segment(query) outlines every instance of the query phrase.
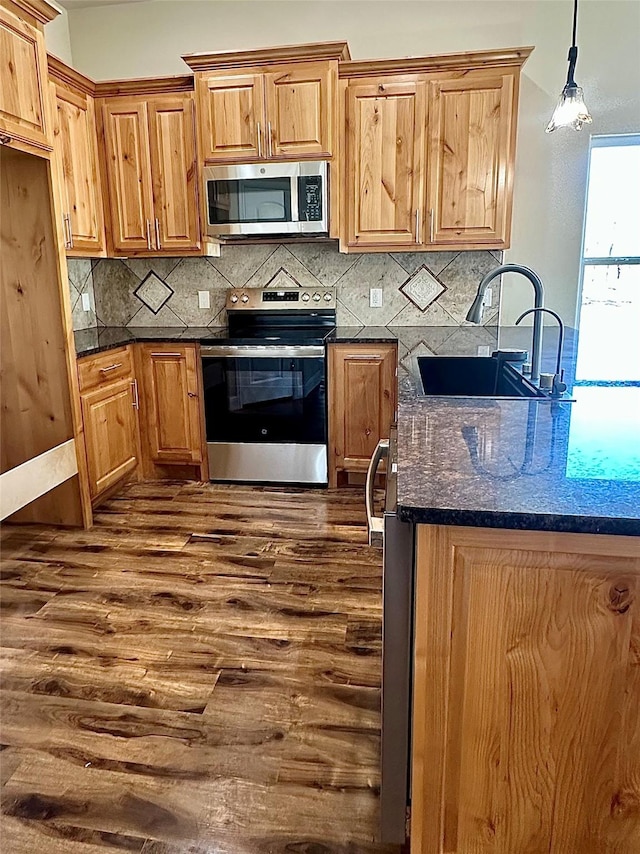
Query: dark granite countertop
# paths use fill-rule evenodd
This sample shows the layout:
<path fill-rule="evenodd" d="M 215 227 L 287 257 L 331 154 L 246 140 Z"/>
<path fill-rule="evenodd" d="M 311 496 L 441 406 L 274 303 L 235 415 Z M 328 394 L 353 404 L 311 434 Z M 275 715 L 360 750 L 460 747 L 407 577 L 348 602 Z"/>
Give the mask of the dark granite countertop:
<path fill-rule="evenodd" d="M 98 327 L 74 332 L 77 358 L 92 355 L 123 345 L 136 342 L 155 342 L 170 341 L 197 342 L 226 341 L 228 334 L 227 327 L 189 327 Z M 343 343 L 365 342 L 370 343 L 393 342 L 398 340 L 397 333 L 385 327 L 338 327 L 328 338 L 328 342 Z"/>
<path fill-rule="evenodd" d="M 640 535 L 640 387 L 574 385 L 577 337 L 570 329 L 563 363 L 574 402 L 555 403 L 547 400 L 496 400 L 476 398 L 423 397 L 416 365 L 405 364 L 405 384 L 401 388 L 398 416 L 397 501 L 399 517 L 410 522 L 568 532 Z M 529 346 L 530 330 L 500 329 L 500 346 Z M 545 328 L 543 370 L 553 370 L 557 337 L 553 329 Z M 457 334 L 459 355 L 475 355 L 471 339 L 464 353 L 465 326 Z M 446 341 L 438 354 L 446 354 Z"/>

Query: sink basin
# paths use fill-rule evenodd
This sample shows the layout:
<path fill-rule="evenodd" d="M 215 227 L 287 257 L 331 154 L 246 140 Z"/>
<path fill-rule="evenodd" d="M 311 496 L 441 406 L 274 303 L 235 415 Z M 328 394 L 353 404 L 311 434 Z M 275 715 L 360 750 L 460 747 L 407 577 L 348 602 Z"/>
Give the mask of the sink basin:
<path fill-rule="evenodd" d="M 524 377 L 510 363 L 491 357 L 437 356 L 418 357 L 418 363 L 425 395 L 503 398 L 546 398 L 545 394 Z"/>

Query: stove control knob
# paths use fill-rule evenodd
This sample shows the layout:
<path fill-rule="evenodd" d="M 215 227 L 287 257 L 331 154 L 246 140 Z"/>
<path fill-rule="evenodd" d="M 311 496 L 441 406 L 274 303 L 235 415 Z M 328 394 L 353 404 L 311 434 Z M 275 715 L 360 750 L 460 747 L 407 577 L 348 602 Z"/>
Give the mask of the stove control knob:
<path fill-rule="evenodd" d="M 238 302 L 238 296 L 235 294 L 234 294 L 230 296 L 230 302 L 235 304 L 236 303 Z"/>
<path fill-rule="evenodd" d="M 307 302 L 310 300 L 310 296 L 309 293 L 305 292 L 306 293 L 303 293 L 301 297 L 302 301 Z"/>
<path fill-rule="evenodd" d="M 243 303 L 247 303 L 249 300 L 249 296 L 246 294 L 242 294 L 241 299 L 241 300 Z"/>
<path fill-rule="evenodd" d="M 324 300 L 327 302 L 331 302 L 332 300 L 332 295 L 328 292 L 324 294 Z"/>
<path fill-rule="evenodd" d="M 321 299 L 321 295 L 317 292 L 313 294 L 313 299 L 315 302 L 319 302 Z"/>

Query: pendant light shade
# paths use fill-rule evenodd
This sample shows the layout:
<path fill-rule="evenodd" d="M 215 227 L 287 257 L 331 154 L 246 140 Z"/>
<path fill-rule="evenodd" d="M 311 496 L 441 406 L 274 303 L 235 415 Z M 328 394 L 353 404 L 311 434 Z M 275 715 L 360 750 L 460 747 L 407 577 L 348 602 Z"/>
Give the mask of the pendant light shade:
<path fill-rule="evenodd" d="M 584 100 L 583 90 L 575 82 L 574 75 L 578 51 L 576 43 L 577 23 L 577 6 L 578 0 L 574 0 L 573 28 L 572 45 L 569 51 L 568 58 L 569 66 L 567 80 L 553 114 L 546 128 L 546 132 L 550 133 L 561 127 L 571 127 L 578 131 L 582 129 L 583 124 L 593 122 Z"/>

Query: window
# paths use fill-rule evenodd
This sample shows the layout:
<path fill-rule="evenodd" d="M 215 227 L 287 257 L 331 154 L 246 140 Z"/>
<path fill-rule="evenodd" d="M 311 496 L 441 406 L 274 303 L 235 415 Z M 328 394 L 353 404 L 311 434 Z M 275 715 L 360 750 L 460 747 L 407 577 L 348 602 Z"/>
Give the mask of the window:
<path fill-rule="evenodd" d="M 582 282 L 576 379 L 576 385 L 640 385 L 640 134 L 592 137 L 591 143 L 581 273 Z"/>

